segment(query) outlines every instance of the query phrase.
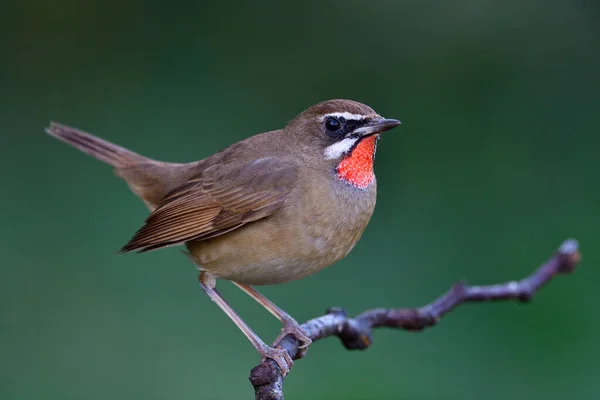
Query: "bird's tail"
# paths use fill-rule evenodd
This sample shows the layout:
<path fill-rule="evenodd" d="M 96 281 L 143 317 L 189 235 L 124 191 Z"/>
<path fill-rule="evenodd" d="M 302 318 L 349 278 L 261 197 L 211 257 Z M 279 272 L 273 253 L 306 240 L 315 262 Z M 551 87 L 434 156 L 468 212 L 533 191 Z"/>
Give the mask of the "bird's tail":
<path fill-rule="evenodd" d="M 52 136 L 78 149 L 83 152 L 96 158 L 116 168 L 124 168 L 151 160 L 145 157 L 119 146 L 74 128 L 54 122 L 51 122 L 50 126 L 45 131 Z"/>
<path fill-rule="evenodd" d="M 157 208 L 166 194 L 184 182 L 195 171 L 192 164 L 180 164 L 157 161 L 146 157 L 77 129 L 53 122 L 45 131 L 50 135 L 114 167 L 115 174 L 124 179 L 132 191 L 145 202 L 151 211 Z"/>

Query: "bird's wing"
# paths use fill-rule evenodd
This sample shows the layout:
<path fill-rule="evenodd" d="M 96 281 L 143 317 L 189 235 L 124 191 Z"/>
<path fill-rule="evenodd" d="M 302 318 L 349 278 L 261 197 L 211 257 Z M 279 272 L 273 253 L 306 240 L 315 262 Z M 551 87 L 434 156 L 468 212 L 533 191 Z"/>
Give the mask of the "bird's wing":
<path fill-rule="evenodd" d="M 122 252 L 137 250 L 141 252 L 148 251 L 193 240 L 208 239 L 236 229 L 248 223 L 268 216 L 282 207 L 297 180 L 297 165 L 274 157 L 265 157 L 241 165 L 215 164 L 166 195 L 159 207 L 150 214 L 144 225 L 122 249 Z"/>

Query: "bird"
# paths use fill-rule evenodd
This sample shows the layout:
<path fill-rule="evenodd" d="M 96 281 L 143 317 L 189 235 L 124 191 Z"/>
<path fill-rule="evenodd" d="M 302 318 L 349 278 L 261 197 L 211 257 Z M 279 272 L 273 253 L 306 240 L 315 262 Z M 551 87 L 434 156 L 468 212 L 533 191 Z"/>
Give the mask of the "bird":
<path fill-rule="evenodd" d="M 352 100 L 332 99 L 313 105 L 295 117 L 282 129 L 256 134 L 196 162 L 173 163 L 154 160 L 75 128 L 52 121 L 45 132 L 113 167 L 114 171 L 145 204 L 151 213 L 120 252 L 144 252 L 182 244 L 199 271 L 198 279 L 202 289 L 231 319 L 259 352 L 262 360 L 273 358 L 285 376 L 294 363 L 283 348 L 269 346 L 253 331 L 216 290 L 216 280 L 229 280 L 282 322 L 283 328 L 275 342 L 289 334 L 298 338 L 302 356 L 312 341 L 296 320 L 256 290 L 253 286 L 280 284 L 309 276 L 343 259 L 358 242 L 374 211 L 377 188 L 373 166 L 378 139 L 382 133 L 400 125 L 400 121 L 382 117 L 367 105 Z"/>

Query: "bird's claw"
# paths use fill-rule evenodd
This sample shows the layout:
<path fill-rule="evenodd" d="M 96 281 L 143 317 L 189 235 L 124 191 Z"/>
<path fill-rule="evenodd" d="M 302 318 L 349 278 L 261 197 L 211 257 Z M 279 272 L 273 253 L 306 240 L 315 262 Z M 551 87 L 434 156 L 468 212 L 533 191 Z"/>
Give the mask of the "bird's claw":
<path fill-rule="evenodd" d="M 304 331 L 296 321 L 292 320 L 293 321 L 286 322 L 283 327 L 281 332 L 275 340 L 274 345 L 278 344 L 286 335 L 290 334 L 294 336 L 300 343 L 298 347 L 298 351 L 297 358 L 303 358 L 308 348 L 312 342 L 312 339 L 306 335 Z"/>
<path fill-rule="evenodd" d="M 283 378 L 285 377 L 294 363 L 287 351 L 280 347 L 270 347 L 265 345 L 265 346 L 260 352 L 262 358 L 261 362 L 266 360 L 267 358 L 271 359 L 276 362 L 281 370 Z"/>

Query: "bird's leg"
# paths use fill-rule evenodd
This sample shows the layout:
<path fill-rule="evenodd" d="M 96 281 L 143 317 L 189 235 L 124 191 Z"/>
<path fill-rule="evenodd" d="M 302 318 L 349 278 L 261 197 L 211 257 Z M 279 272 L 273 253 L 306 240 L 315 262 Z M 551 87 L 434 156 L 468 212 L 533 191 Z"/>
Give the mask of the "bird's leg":
<path fill-rule="evenodd" d="M 262 359 L 270 358 L 274 360 L 279 366 L 284 377 L 288 373 L 293 364 L 293 362 L 287 351 L 281 348 L 273 348 L 264 343 L 256 333 L 252 330 L 215 289 L 216 281 L 214 277 L 202 271 L 199 275 L 199 282 L 202 289 L 229 317 L 246 336 L 261 355 Z"/>
<path fill-rule="evenodd" d="M 301 343 L 299 349 L 298 358 L 302 358 L 312 341 L 306 334 L 297 322 L 288 314 L 251 286 L 234 282 L 232 282 L 260 304 L 285 325 L 276 339 L 274 343 L 278 343 L 282 338 L 288 334 L 294 335 Z"/>

